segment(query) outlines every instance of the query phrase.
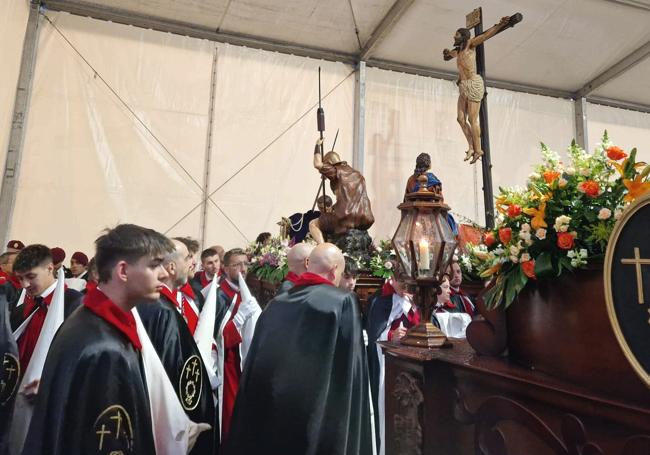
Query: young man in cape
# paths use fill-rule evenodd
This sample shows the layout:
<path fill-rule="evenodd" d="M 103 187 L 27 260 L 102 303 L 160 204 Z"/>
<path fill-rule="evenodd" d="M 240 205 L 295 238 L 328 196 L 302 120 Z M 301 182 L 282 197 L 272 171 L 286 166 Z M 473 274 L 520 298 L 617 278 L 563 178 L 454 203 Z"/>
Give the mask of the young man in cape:
<path fill-rule="evenodd" d="M 96 262 L 99 274 L 99 287 L 87 293 L 81 307 L 63 323 L 51 345 L 44 368 L 33 416 L 23 451 L 24 455 L 82 455 L 114 453 L 148 455 L 155 453 L 150 405 L 141 353 L 142 346 L 131 309 L 137 304 L 158 299 L 167 273 L 162 266 L 163 257 L 173 249 L 171 242 L 164 236 L 152 230 L 125 223 L 107 231 L 96 240 Z"/>
<path fill-rule="evenodd" d="M 450 303 L 453 304 L 453 308 L 446 308 L 447 311 L 454 312 L 466 313 L 473 317 L 475 310 L 475 306 L 469 297 L 465 295 L 460 286 L 461 286 L 463 277 L 461 268 L 457 261 L 453 261 L 447 270 L 449 275 L 450 291 Z"/>
<path fill-rule="evenodd" d="M 296 244 L 288 251 L 287 256 L 288 273 L 283 282 L 278 289 L 276 296 L 284 292 L 286 292 L 294 286 L 300 275 L 307 271 L 308 258 L 315 246 L 311 244 L 302 242 Z"/>
<path fill-rule="evenodd" d="M 187 310 L 178 298 L 178 289 L 187 282 L 188 276 L 192 263 L 192 257 L 184 244 L 172 238 L 175 247 L 174 251 L 166 255 L 162 263 L 168 276 L 161 280 L 163 286 L 160 291 L 160 298 L 154 303 L 146 302 L 136 306 L 143 324 L 172 384 L 182 406 L 188 416 L 193 422 L 210 424 L 212 428 L 218 428 L 211 386 L 198 349 L 182 313 Z M 211 430 L 200 434 L 190 454 L 213 454 L 218 444 L 214 436 L 219 434 Z"/>
<path fill-rule="evenodd" d="M 419 313 L 413 304 L 411 296 L 407 292 L 407 287 L 405 281 L 406 276 L 396 262 L 392 261 L 395 274 L 383 287 L 380 294 L 373 297 L 370 301 L 368 310 L 366 331 L 368 335 L 368 341 L 367 352 L 371 391 L 373 403 L 376 441 L 379 454 L 385 454 L 384 437 L 385 422 L 384 389 L 384 354 L 376 343 L 379 341 L 398 340 L 404 336 L 407 330 L 421 322 Z"/>
<path fill-rule="evenodd" d="M 217 251 L 213 249 L 209 248 L 202 252 L 200 257 L 202 266 L 202 270 L 195 273 L 190 283 L 194 291 L 197 295 L 210 284 L 215 274 L 220 278 L 221 259 Z"/>
<path fill-rule="evenodd" d="M 327 454 L 368 455 L 372 453 L 372 445 L 367 368 L 358 303 L 354 294 L 341 290 L 337 286 L 344 268 L 344 256 L 334 244 L 324 243 L 316 247 L 310 255 L 307 273 L 302 274 L 291 290 L 275 297 L 260 316 L 242 378 L 235 408 L 230 436 L 226 443 L 226 455 Z"/>
<path fill-rule="evenodd" d="M 217 293 L 217 318 L 215 326 L 215 339 L 222 335 L 223 339 L 223 373 L 222 426 L 222 441 L 226 440 L 230 429 L 231 419 L 240 380 L 242 368 L 242 352 L 243 342 L 250 343 L 250 339 L 244 340 L 244 326 L 255 312 L 259 310 L 257 302 L 243 302 L 239 287 L 239 275 L 245 278 L 248 268 L 248 258 L 244 250 L 237 248 L 227 251 L 224 257 L 224 275 L 220 283 Z M 231 310 L 228 319 L 223 327 L 223 331 L 219 333 L 226 311 L 229 306 Z M 255 327 L 247 327 L 246 333 L 252 334 Z"/>
<path fill-rule="evenodd" d="M 50 249 L 44 245 L 35 244 L 25 247 L 18 255 L 13 265 L 14 273 L 26 292 L 24 302 L 12 310 L 11 318 L 12 328 L 15 332 L 23 323 L 27 324 L 17 339 L 21 369 L 24 373 L 27 368 L 45 321 L 49 306 L 52 300 L 57 281 Z M 66 288 L 64 295 L 64 317 L 68 318 L 80 305 L 82 297 L 80 292 Z M 19 392 L 29 394 L 33 392 L 30 386 L 30 389 Z"/>

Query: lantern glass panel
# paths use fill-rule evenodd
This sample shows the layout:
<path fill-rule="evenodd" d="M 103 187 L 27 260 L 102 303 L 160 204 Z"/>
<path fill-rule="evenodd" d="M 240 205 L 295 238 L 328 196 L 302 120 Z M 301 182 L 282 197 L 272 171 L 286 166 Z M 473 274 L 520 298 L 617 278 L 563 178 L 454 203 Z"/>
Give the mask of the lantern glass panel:
<path fill-rule="evenodd" d="M 397 230 L 393 238 L 393 246 L 398 257 L 405 271 L 409 276 L 413 276 L 412 263 L 408 242 L 410 228 L 412 224 L 413 215 L 413 211 L 405 211 Z"/>
<path fill-rule="evenodd" d="M 449 224 L 445 213 L 439 213 L 437 214 L 442 234 L 442 240 L 444 244 L 441 264 L 440 265 L 440 272 L 444 273 L 448 266 L 452 262 L 454 252 L 456 248 L 457 244 L 454 234 Z"/>
<path fill-rule="evenodd" d="M 431 210 L 422 211 L 418 210 L 410 237 L 413 248 L 413 252 L 415 257 L 414 261 L 417 266 L 417 278 L 434 278 L 440 255 L 440 251 L 442 247 L 440 240 L 439 230 L 436 225 L 436 216 Z"/>

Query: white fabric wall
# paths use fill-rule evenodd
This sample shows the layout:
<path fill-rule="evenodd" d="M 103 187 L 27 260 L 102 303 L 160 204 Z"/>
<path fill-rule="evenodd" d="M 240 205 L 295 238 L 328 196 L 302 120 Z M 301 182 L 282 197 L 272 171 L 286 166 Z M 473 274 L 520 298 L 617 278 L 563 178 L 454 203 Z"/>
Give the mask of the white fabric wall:
<path fill-rule="evenodd" d="M 365 174 L 373 208 L 377 220 L 372 229 L 374 236 L 382 239 L 392 236 L 399 221 L 399 211 L 395 208 L 402 200 L 406 181 L 413 171 L 417 154 L 424 152 L 431 154 L 433 171 L 443 183 L 444 198 L 454 212 L 480 223 L 484 223 L 481 163 L 471 166 L 463 159 L 468 146 L 456 120 L 457 87 L 453 82 L 368 68 L 366 84 L 366 137 Z M 488 103 L 493 183 L 496 194 L 499 186 L 523 185 L 532 165 L 540 160 L 539 141 L 543 142 L 559 151 L 563 150 L 573 139 L 573 107 L 570 101 L 489 88 Z"/>
<path fill-rule="evenodd" d="M 588 104 L 587 109 L 589 146 L 592 150 L 601 139 L 604 130 L 608 131 L 609 136 L 612 141 L 628 151 L 635 147 L 637 148 L 637 160 L 650 161 L 650 114 L 632 111 L 593 104 Z"/>
<path fill-rule="evenodd" d="M 23 43 L 29 12 L 29 0 L 3 0 L 0 4 L 0 54 L 2 61 L 2 69 L 0 73 L 0 169 L 4 170 L 5 161 L 9 138 L 17 83 L 19 74 Z"/>
<path fill-rule="evenodd" d="M 205 245 L 221 244 L 227 248 L 245 246 L 261 232 L 268 231 L 278 234 L 277 223 L 282 217 L 311 209 L 320 181 L 319 175 L 312 165 L 314 145 L 317 138 L 316 111 L 318 100 L 318 66 L 322 68 L 322 93 L 326 120 L 325 145 L 331 147 L 338 127 L 340 131 L 336 147 L 344 159 L 352 161 L 352 149 L 354 98 L 354 79 L 353 68 L 347 65 L 226 45 L 219 45 L 210 183 L 210 193 L 216 192 L 212 198 L 224 213 L 220 212 L 212 203 L 208 205 L 208 226 Z M 234 173 L 261 152 L 259 156 L 233 178 Z M 241 234 L 227 221 L 226 216 L 239 228 Z"/>
<path fill-rule="evenodd" d="M 92 243 L 102 229 L 120 222 L 131 222 L 162 230 L 171 226 L 170 221 L 190 205 L 200 202 L 213 43 L 70 15 L 48 13 L 56 25 L 96 70 L 96 75 L 47 20 L 42 24 L 20 177 L 11 235 L 27 243 L 42 242 L 50 246 L 61 246 L 70 254 L 76 249 L 93 252 Z M 98 77 L 103 77 L 180 163 L 176 163 Z M 170 234 L 198 235 L 198 213 L 179 224 Z M 200 184 L 198 188 L 181 166 Z"/>

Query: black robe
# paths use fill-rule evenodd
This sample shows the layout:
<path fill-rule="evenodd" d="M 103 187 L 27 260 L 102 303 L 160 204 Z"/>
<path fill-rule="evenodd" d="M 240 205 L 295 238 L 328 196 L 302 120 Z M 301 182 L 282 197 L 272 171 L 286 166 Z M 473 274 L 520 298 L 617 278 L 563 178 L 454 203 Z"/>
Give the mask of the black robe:
<path fill-rule="evenodd" d="M 289 291 L 274 298 L 259 318 L 241 381 L 234 412 L 232 428 L 224 452 L 229 455 L 308 455 L 367 455 L 372 453 L 367 366 L 359 311 L 355 295 L 329 285 L 321 284 L 310 286 L 296 286 Z"/>
<path fill-rule="evenodd" d="M 18 349 L 10 327 L 8 306 L 9 304 L 7 297 L 2 289 L 0 289 L 0 455 L 4 455 L 8 449 L 8 436 L 15 398 L 19 385 L 20 369 L 18 357 Z"/>
<path fill-rule="evenodd" d="M 292 288 L 294 287 L 294 283 L 288 280 L 284 280 L 278 288 L 277 292 L 276 293 L 276 297 L 281 294 L 287 292 Z"/>
<path fill-rule="evenodd" d="M 160 299 L 152 303 L 144 303 L 137 306 L 138 313 L 181 403 L 189 418 L 196 423 L 207 423 L 211 425 L 213 430 L 201 432 L 190 454 L 213 454 L 218 445 L 219 423 L 210 383 L 199 351 L 185 321 L 172 302 L 161 294 Z"/>
<path fill-rule="evenodd" d="M 126 455 L 155 455 L 147 387 L 140 353 L 123 333 L 83 305 L 63 323 L 51 345 L 46 361 L 31 423 L 22 455 L 85 455 L 119 453 Z"/>

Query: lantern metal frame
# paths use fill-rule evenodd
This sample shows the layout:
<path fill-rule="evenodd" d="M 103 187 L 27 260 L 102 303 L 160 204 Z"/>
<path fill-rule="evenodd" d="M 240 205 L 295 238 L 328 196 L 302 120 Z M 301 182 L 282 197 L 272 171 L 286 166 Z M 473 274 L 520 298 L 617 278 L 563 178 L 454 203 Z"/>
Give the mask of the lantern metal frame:
<path fill-rule="evenodd" d="M 417 326 L 409 329 L 399 342 L 406 345 L 430 348 L 451 346 L 446 337 L 437 327 L 430 322 L 434 303 L 434 297 L 438 292 L 442 276 L 453 258 L 453 253 L 457 244 L 456 239 L 448 235 L 451 231 L 449 225 L 444 226 L 440 223 L 447 223 L 446 216 L 450 208 L 445 202 L 439 184 L 427 189 L 427 176 L 423 174 L 418 177 L 419 191 L 406 194 L 405 201 L 398 206 L 402 213 L 402 218 L 392 239 L 392 244 L 402 268 L 409 277 L 406 281 L 408 285 L 416 287 L 416 304 L 420 311 L 421 323 Z M 422 218 L 422 213 L 432 218 L 431 224 L 435 227 L 436 238 L 434 244 L 439 245 L 439 249 L 425 261 L 428 267 L 420 268 L 422 264 L 421 259 L 422 241 L 427 239 L 413 237 L 417 221 Z M 429 255 L 429 243 L 426 243 L 426 254 Z M 411 224 L 404 229 L 404 222 Z M 448 233 L 443 232 L 446 228 L 450 229 Z"/>

